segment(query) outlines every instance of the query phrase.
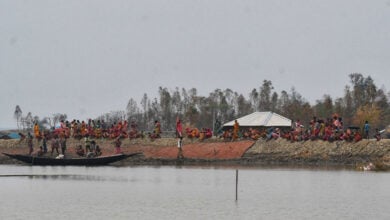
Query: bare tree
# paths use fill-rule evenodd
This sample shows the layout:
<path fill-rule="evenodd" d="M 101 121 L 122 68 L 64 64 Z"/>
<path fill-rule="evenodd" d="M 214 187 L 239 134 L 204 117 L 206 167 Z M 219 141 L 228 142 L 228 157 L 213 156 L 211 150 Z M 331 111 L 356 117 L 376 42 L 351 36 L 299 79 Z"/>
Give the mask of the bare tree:
<path fill-rule="evenodd" d="M 139 109 L 136 101 L 133 98 L 129 98 L 131 99 L 129 100 L 126 108 L 127 118 L 128 122 L 129 121 L 134 117 L 139 114 L 140 110 Z"/>
<path fill-rule="evenodd" d="M 14 117 L 17 121 L 17 125 L 19 131 L 20 129 L 20 123 L 22 116 L 22 111 L 19 105 L 16 105 L 16 107 L 14 113 Z"/>
<path fill-rule="evenodd" d="M 170 93 L 167 88 L 163 88 L 161 87 L 159 88 L 160 100 L 161 115 L 163 122 L 163 127 L 166 129 L 173 130 L 175 126 L 174 121 L 174 115 L 172 103 L 172 97 Z"/>
<path fill-rule="evenodd" d="M 23 121 L 24 123 L 24 127 L 28 129 L 28 130 L 32 129 L 34 120 L 31 112 L 28 112 L 27 116 L 25 117 Z"/>
<path fill-rule="evenodd" d="M 263 83 L 263 84 L 260 88 L 258 108 L 261 111 L 269 111 L 271 108 L 271 96 L 272 90 L 275 88 L 272 86 L 272 82 L 268 80 L 264 80 Z"/>
<path fill-rule="evenodd" d="M 253 110 L 256 111 L 260 110 L 259 109 L 259 94 L 255 88 L 253 88 L 249 96 L 251 105 Z"/>
<path fill-rule="evenodd" d="M 51 119 L 49 117 L 45 117 L 39 122 L 40 126 L 47 128 L 50 128 L 51 126 Z"/>
<path fill-rule="evenodd" d="M 55 115 L 54 113 L 51 121 L 52 123 L 52 127 L 56 127 L 54 126 L 59 123 L 61 121 L 65 121 L 67 119 L 67 115 L 65 114 L 60 113 L 56 113 Z"/>

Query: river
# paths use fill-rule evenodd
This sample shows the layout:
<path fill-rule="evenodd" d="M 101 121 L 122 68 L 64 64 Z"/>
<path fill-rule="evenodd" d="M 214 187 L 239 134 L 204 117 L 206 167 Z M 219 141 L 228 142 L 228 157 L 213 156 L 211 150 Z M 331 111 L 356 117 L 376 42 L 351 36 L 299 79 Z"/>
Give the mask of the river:
<path fill-rule="evenodd" d="M 283 168 L 251 167 L 172 167 L 168 166 L 156 167 L 147 166 L 125 167 L 51 167 L 7 165 L 0 165 L 0 219 L 169 219 L 390 219 L 390 173 L 370 172 L 360 172 L 344 169 Z M 235 197 L 236 169 L 238 169 L 238 201 Z"/>

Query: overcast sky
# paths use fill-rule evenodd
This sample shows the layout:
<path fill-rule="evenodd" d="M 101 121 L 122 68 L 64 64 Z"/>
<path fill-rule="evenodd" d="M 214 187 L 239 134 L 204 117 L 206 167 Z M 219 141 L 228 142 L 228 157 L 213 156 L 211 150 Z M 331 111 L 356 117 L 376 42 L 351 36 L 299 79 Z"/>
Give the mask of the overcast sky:
<path fill-rule="evenodd" d="M 16 105 L 20 105 L 24 115 L 30 112 L 41 117 L 50 116 L 54 113 L 66 113 L 69 119 L 81 119 L 92 118 L 113 110 L 124 110 L 130 97 L 140 102 L 143 92 L 155 98 L 159 86 L 170 88 L 197 88 L 200 95 L 205 95 L 217 88 L 224 89 L 229 88 L 246 96 L 254 88 L 259 88 L 265 78 L 272 81 L 276 91 L 289 90 L 293 87 L 305 98 L 312 103 L 329 93 L 334 98 L 343 96 L 344 86 L 349 83 L 348 74 L 357 72 L 372 76 L 377 85 L 389 89 L 390 75 L 390 0 L 363 1 L 353 0 L 348 1 L 296 0 L 285 1 L 241 0 L 111 0 L 102 1 L 94 0 L 45 0 L 24 1 L 18 0 L 0 0 L 0 128 L 16 127 L 13 115 Z"/>

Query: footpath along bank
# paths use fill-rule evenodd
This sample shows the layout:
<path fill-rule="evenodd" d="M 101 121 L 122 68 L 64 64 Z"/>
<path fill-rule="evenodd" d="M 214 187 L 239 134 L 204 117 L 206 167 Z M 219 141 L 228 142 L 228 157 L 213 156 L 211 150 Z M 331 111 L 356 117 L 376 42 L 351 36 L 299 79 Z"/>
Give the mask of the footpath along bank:
<path fill-rule="evenodd" d="M 363 140 L 357 143 L 350 143 L 342 141 L 329 142 L 321 141 L 290 142 L 286 140 L 282 139 L 266 141 L 262 140 L 255 141 L 249 140 L 244 140 L 232 142 L 227 142 L 217 139 L 209 139 L 202 142 L 196 140 L 184 139 L 184 145 L 182 149 L 184 159 L 177 159 L 179 151 L 177 147 L 177 140 L 173 138 L 164 138 L 151 141 L 148 139 L 141 139 L 131 140 L 127 139 L 122 141 L 122 149 L 123 153 L 127 153 L 142 152 L 143 154 L 137 157 L 130 158 L 118 163 L 118 165 L 174 165 L 176 164 L 187 165 L 221 164 L 232 165 L 290 164 L 295 165 L 343 165 L 360 166 L 371 162 L 383 169 L 388 169 L 390 166 L 390 139 L 384 139 L 377 141 L 373 139 L 367 140 Z M 0 152 L 26 154 L 28 151 L 26 144 L 17 140 L 0 140 Z M 110 155 L 114 153 L 114 149 L 113 140 L 107 140 L 102 139 L 95 140 L 102 149 L 104 155 Z M 84 144 L 82 140 L 69 139 L 67 145 L 67 157 L 75 157 L 75 146 Z M 13 164 L 17 162 L 3 155 L 0 155 L 0 164 Z M 38 148 L 36 142 L 34 151 Z"/>

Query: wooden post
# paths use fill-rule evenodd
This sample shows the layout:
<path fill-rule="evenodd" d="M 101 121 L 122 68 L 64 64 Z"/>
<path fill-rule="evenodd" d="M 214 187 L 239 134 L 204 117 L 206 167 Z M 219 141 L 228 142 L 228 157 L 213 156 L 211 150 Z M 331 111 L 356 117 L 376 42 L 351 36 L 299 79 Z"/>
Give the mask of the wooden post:
<path fill-rule="evenodd" d="M 238 170 L 236 170 L 236 202 L 238 199 Z"/>

